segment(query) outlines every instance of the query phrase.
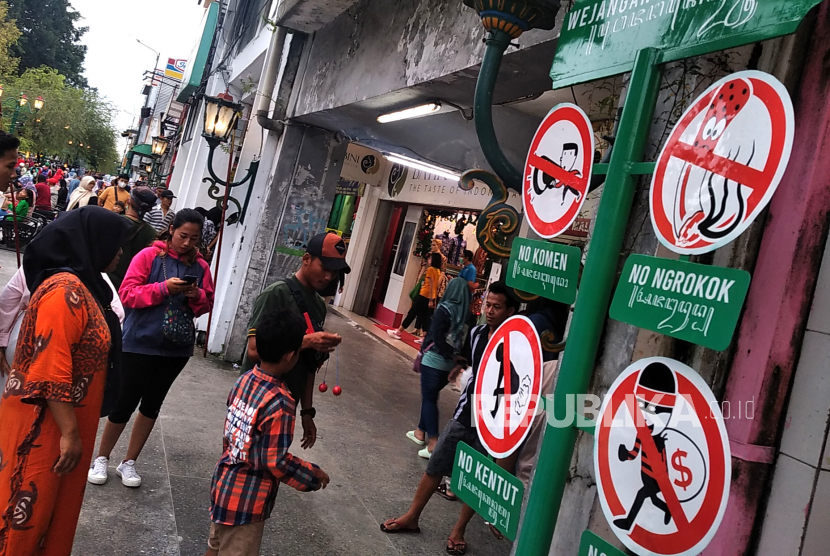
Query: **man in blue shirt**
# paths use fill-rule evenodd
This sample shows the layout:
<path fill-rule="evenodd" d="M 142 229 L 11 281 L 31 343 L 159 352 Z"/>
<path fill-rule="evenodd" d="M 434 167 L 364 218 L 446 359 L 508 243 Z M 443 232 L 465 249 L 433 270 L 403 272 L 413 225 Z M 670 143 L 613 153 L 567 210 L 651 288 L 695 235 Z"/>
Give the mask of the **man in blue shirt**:
<path fill-rule="evenodd" d="M 463 253 L 463 261 L 464 265 L 458 276 L 464 279 L 468 282 L 471 292 L 475 292 L 478 288 L 477 275 L 477 270 L 475 266 L 472 262 L 474 256 L 472 251 L 466 249 Z"/>

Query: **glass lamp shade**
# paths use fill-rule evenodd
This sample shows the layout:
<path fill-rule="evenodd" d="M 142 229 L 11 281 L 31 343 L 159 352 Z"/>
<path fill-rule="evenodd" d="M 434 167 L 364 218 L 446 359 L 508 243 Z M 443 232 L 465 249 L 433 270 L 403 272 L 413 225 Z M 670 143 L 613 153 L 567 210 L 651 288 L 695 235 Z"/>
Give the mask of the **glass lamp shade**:
<path fill-rule="evenodd" d="M 167 149 L 169 141 L 164 137 L 158 136 L 152 138 L 152 153 L 157 156 L 162 157 L 165 153 Z"/>
<path fill-rule="evenodd" d="M 44 100 L 43 97 L 38 96 L 40 97 L 37 97 L 33 104 L 35 110 L 39 110 L 43 108 L 44 104 Z"/>
<path fill-rule="evenodd" d="M 232 98 L 228 93 L 223 93 L 216 97 L 205 97 L 205 119 L 203 136 L 210 141 L 226 142 L 235 126 L 241 110 L 241 105 L 233 102 Z"/>
<path fill-rule="evenodd" d="M 26 105 L 28 102 L 28 100 L 25 94 L 22 94 L 20 95 L 19 104 L 21 107 Z"/>
<path fill-rule="evenodd" d="M 0 97 L 2 97 L 3 92 L 3 88 L 1 84 L 0 86 Z"/>

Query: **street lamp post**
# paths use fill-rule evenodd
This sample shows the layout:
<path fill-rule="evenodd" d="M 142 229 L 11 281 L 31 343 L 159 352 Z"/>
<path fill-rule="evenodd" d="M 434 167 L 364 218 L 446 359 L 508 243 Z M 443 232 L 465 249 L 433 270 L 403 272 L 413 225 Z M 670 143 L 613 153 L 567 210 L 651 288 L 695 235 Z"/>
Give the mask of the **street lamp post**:
<path fill-rule="evenodd" d="M 203 181 L 213 181 L 212 189 L 218 186 L 226 186 L 221 204 L 222 214 L 218 234 L 213 282 L 217 283 L 226 216 L 228 202 L 231 188 L 240 186 L 250 180 L 244 204 L 240 209 L 238 202 L 234 200 L 239 210 L 239 222 L 244 222 L 244 218 L 259 163 L 258 159 L 252 160 L 245 177 L 237 182 L 232 182 L 234 130 L 241 113 L 242 105 L 233 102 L 233 98 L 227 93 L 223 93 L 215 97 L 205 97 L 205 104 L 204 127 L 202 135 L 208 143 L 209 149 L 207 168 L 210 178 L 204 178 Z M 230 139 L 230 146 L 226 180 L 219 179 L 213 168 L 214 154 L 217 147 Z M 212 309 L 209 313 L 204 348 L 204 356 L 207 352 L 212 315 Z"/>
<path fill-rule="evenodd" d="M 147 171 L 148 175 L 148 184 L 157 186 L 161 184 L 161 181 L 165 179 L 172 174 L 173 170 L 172 164 L 167 173 L 163 173 L 161 169 L 164 165 L 162 161 L 167 151 L 169 144 L 169 139 L 162 136 L 156 136 L 152 138 L 152 146 L 151 150 L 154 159 L 152 165 L 148 167 Z"/>
<path fill-rule="evenodd" d="M 23 125 L 30 115 L 38 113 L 43 107 L 45 102 L 42 96 L 38 96 L 30 106 L 27 94 L 21 93 L 17 99 L 9 98 L 0 103 L 0 118 L 2 118 L 4 106 L 9 108 L 13 106 L 14 110 L 11 121 L 10 127 L 8 133 L 14 134 L 19 124 Z M 3 89 L 0 84 L 0 97 L 2 99 Z"/>

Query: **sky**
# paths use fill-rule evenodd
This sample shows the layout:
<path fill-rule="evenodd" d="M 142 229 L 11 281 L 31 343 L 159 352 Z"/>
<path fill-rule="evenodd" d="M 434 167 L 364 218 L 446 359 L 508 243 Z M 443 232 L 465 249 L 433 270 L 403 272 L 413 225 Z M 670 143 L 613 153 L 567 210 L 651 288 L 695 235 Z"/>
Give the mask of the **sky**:
<path fill-rule="evenodd" d="M 138 115 L 145 98 L 141 94 L 144 72 L 152 69 L 156 60 L 156 53 L 138 43 L 137 39 L 159 53 L 159 67 L 163 70 L 169 58 L 187 59 L 199 37 L 201 20 L 205 8 L 196 0 L 143 0 L 139 3 L 125 0 L 70 0 L 72 7 L 83 16 L 78 25 L 90 28 L 80 41 L 88 47 L 84 67 L 84 74 L 90 86 L 94 87 L 118 109 L 114 124 L 119 132 L 132 127 L 138 120 Z M 118 135 L 119 154 L 123 154 L 126 141 Z"/>

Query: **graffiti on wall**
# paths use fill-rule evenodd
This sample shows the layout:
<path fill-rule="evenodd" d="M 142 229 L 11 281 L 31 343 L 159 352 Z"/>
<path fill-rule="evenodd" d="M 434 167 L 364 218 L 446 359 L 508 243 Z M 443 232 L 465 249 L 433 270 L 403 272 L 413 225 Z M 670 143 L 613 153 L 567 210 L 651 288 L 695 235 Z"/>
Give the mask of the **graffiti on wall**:
<path fill-rule="evenodd" d="M 295 249 L 305 249 L 309 240 L 316 234 L 324 232 L 326 228 L 331 207 L 331 201 L 324 199 L 317 199 L 299 198 L 291 200 L 285 214 L 285 221 L 283 227 L 283 246 Z"/>

